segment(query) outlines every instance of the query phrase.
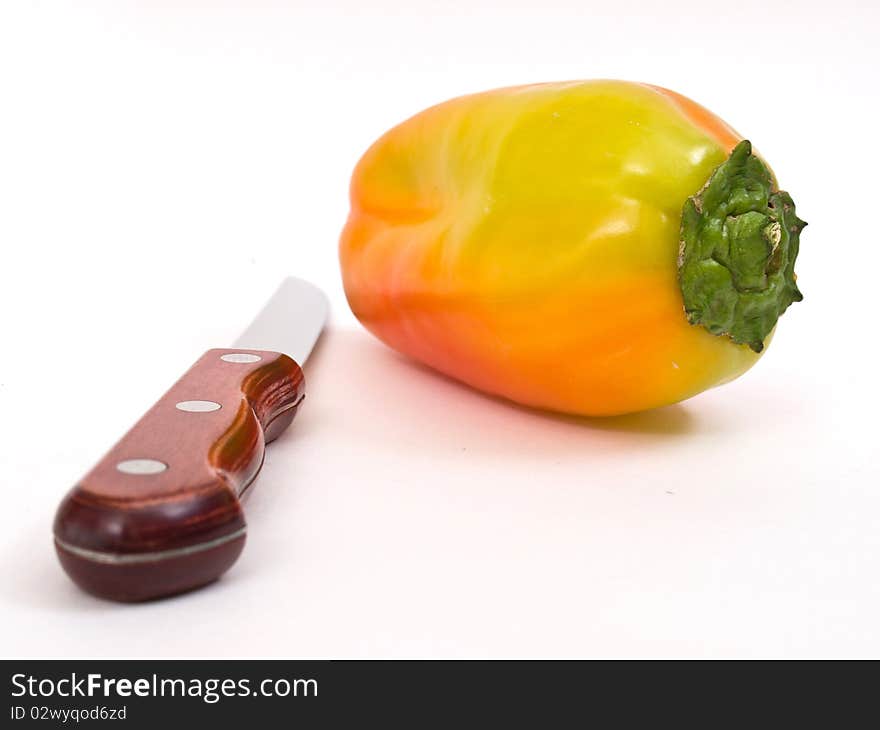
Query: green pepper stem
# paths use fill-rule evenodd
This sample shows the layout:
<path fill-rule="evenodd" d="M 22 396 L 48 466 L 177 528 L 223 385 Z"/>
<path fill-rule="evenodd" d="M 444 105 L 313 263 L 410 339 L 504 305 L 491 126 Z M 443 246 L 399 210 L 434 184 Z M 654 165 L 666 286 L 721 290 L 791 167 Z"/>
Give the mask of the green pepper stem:
<path fill-rule="evenodd" d="M 806 223 L 797 217 L 793 200 L 787 192 L 773 190 L 772 176 L 765 164 L 753 154 L 750 142 L 745 140 L 737 145 L 728 159 L 716 169 L 702 189 L 686 201 L 682 215 L 678 273 L 687 318 L 691 324 L 705 327 L 712 334 L 729 338 L 735 343 L 747 345 L 756 352 L 761 352 L 766 338 L 789 305 L 803 298 L 796 284 L 794 266 L 799 248 L 799 235 Z"/>

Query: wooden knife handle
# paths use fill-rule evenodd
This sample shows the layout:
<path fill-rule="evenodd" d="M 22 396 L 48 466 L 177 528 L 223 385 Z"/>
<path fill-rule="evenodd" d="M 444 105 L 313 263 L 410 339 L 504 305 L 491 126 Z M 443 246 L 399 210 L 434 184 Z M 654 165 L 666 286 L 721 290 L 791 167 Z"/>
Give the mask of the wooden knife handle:
<path fill-rule="evenodd" d="M 215 349 L 208 351 L 66 496 L 59 507 L 54 524 L 55 546 L 63 568 L 80 587 L 98 596 L 123 601 L 141 601 L 181 592 L 212 582 L 233 564 L 244 546 L 245 524 L 240 498 L 255 479 L 263 462 L 265 444 L 274 439 L 291 423 L 305 394 L 301 367 L 286 355 L 268 351 Z"/>

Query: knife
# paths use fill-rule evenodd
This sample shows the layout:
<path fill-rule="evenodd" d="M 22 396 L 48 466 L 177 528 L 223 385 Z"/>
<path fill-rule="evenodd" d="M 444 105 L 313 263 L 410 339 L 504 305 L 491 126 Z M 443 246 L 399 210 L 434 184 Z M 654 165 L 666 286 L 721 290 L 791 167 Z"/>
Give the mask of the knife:
<path fill-rule="evenodd" d="M 141 601 L 183 592 L 213 582 L 234 563 L 244 547 L 246 527 L 241 500 L 262 467 L 265 444 L 278 437 L 292 421 L 305 395 L 302 366 L 320 336 L 328 314 L 327 298 L 318 288 L 300 279 L 287 278 L 231 349 L 209 349 L 64 498 L 54 520 L 54 542 L 61 565 L 77 585 L 96 596 L 121 601 Z"/>

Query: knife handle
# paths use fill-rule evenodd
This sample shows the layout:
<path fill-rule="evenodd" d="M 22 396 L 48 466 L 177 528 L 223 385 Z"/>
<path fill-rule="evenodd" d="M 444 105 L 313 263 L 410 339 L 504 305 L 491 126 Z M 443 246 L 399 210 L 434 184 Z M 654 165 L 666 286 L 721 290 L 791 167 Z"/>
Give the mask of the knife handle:
<path fill-rule="evenodd" d="M 181 592 L 212 582 L 231 566 L 243 549 L 246 527 L 240 500 L 262 467 L 265 444 L 277 437 L 292 421 L 304 396 L 304 378 L 300 366 L 287 355 L 267 351 L 213 349 L 204 354 L 192 367 L 67 495 L 58 508 L 54 524 L 55 547 L 63 568 L 79 587 L 101 597 L 123 601 L 141 601 Z"/>

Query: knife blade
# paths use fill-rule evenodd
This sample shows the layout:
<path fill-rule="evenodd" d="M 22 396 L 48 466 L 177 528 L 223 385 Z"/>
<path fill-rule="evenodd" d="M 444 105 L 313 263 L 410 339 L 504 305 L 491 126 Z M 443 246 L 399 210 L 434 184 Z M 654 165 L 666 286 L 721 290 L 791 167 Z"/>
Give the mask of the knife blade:
<path fill-rule="evenodd" d="M 209 349 L 64 498 L 56 513 L 53 530 L 56 552 L 64 569 L 76 584 L 93 595 L 120 601 L 141 601 L 183 592 L 213 582 L 234 563 L 243 549 L 247 530 L 241 501 L 262 468 L 266 444 L 277 438 L 292 421 L 306 395 L 302 367 L 320 336 L 330 308 L 323 292 L 310 283 L 293 277 L 285 279 L 260 313 L 230 349 Z"/>

